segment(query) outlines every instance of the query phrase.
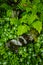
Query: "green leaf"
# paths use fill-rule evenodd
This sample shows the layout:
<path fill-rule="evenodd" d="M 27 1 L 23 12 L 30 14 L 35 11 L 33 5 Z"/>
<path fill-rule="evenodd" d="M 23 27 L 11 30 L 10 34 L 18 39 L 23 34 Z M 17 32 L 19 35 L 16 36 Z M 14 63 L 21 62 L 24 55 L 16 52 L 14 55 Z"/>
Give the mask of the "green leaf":
<path fill-rule="evenodd" d="M 19 23 L 18 20 L 19 19 L 14 18 L 10 18 L 10 23 L 11 25 L 15 25 Z"/>
<path fill-rule="evenodd" d="M 32 2 L 36 4 L 40 3 L 40 0 L 35 0 Z"/>
<path fill-rule="evenodd" d="M 12 16 L 12 10 L 7 10 L 7 16 L 10 17 Z"/>
<path fill-rule="evenodd" d="M 43 23 L 43 12 L 41 12 L 40 19 Z"/>
<path fill-rule="evenodd" d="M 23 35 L 21 34 L 28 32 L 26 31 L 30 30 L 30 27 L 26 25 L 22 25 L 18 26 L 17 36 L 18 35 Z"/>
<path fill-rule="evenodd" d="M 42 22 L 38 21 L 35 22 L 31 25 L 40 33 L 42 29 Z"/>
<path fill-rule="evenodd" d="M 36 15 L 32 14 L 30 16 L 26 14 L 27 15 L 25 15 L 20 19 L 21 23 L 26 23 L 30 25 L 31 24 L 32 24 L 35 19 L 39 19 L 38 18 Z"/>
<path fill-rule="evenodd" d="M 4 22 L 4 19 L 2 18 L 0 18 L 0 22 Z"/>
<path fill-rule="evenodd" d="M 21 23 L 27 23 L 28 21 L 27 22 L 28 18 L 28 15 L 26 13 L 20 20 Z"/>
<path fill-rule="evenodd" d="M 37 17 L 37 16 L 32 14 L 29 18 L 28 16 L 28 23 L 30 26 L 31 22 L 32 24 L 33 22 Z"/>
<path fill-rule="evenodd" d="M 37 6 L 37 11 L 39 12 L 43 12 L 43 4 L 41 3 L 37 4 L 38 8 Z"/>
<path fill-rule="evenodd" d="M 3 3 L 1 6 L 1 7 L 7 9 L 5 10 L 12 9 L 11 6 L 7 5 L 9 4 Z"/>
<path fill-rule="evenodd" d="M 35 14 L 37 13 L 37 6 L 35 5 L 33 5 L 32 9 L 32 13 Z"/>

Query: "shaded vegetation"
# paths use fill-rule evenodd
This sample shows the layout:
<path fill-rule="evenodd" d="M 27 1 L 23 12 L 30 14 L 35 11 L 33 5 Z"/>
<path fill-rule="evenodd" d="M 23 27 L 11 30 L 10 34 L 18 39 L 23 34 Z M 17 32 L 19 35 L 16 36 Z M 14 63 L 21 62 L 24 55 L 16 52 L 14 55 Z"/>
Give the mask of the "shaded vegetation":
<path fill-rule="evenodd" d="M 43 57 L 43 0 L 0 0 L 0 65 L 43 65 L 43 59 L 42 61 Z M 6 42 L 11 39 L 17 39 L 17 37 L 18 37 L 23 34 L 24 34 L 24 33 L 33 35 L 34 42 L 30 42 L 26 45 L 28 46 L 23 47 L 25 46 L 21 47 L 18 48 L 18 53 L 17 54 L 13 52 L 8 48 L 5 47 Z"/>

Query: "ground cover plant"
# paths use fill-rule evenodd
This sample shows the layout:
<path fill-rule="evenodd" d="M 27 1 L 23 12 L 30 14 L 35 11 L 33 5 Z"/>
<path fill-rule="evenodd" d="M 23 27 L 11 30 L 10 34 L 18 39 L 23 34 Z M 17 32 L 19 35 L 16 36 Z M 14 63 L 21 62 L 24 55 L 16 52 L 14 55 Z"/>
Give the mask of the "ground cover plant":
<path fill-rule="evenodd" d="M 0 0 L 0 65 L 43 65 L 43 0 Z M 32 36 L 34 41 L 33 42 L 29 42 L 26 46 L 22 46 L 18 48 L 18 53 L 16 53 L 12 51 L 8 48 L 7 49 L 5 45 L 8 40 L 13 39 L 17 39 L 17 37 L 25 33 L 26 33 L 27 34 L 28 33 L 32 35 L 30 36 Z"/>

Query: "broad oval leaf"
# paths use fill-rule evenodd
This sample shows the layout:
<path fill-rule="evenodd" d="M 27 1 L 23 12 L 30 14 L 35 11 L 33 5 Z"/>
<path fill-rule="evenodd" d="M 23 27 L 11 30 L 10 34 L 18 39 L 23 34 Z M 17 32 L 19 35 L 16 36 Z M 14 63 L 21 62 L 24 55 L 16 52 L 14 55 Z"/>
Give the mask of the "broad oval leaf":
<path fill-rule="evenodd" d="M 18 35 L 23 35 L 21 34 L 28 32 L 26 31 L 30 30 L 30 27 L 26 25 L 22 25 L 18 26 L 17 36 Z"/>
<path fill-rule="evenodd" d="M 40 33 L 42 29 L 42 22 L 38 21 L 35 22 L 31 25 Z"/>

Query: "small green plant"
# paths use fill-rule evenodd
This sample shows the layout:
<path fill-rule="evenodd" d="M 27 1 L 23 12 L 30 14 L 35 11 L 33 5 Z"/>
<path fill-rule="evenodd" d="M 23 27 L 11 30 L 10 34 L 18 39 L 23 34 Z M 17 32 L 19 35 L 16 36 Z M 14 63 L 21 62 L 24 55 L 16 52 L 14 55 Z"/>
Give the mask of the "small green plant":
<path fill-rule="evenodd" d="M 43 59 L 42 61 L 43 57 L 43 0 L 0 0 L 0 65 L 43 65 Z M 10 39 L 17 39 L 17 37 L 23 34 L 25 33 L 28 34 L 26 33 L 31 33 L 31 36 L 32 34 L 35 41 L 33 42 L 29 42 L 27 46 L 23 47 L 25 46 L 21 47 L 19 47 L 18 52 L 17 54 L 16 54 L 9 50 L 9 48 L 6 48 L 5 43 L 6 45 L 6 42 Z M 34 32 L 35 30 L 35 34 Z"/>

